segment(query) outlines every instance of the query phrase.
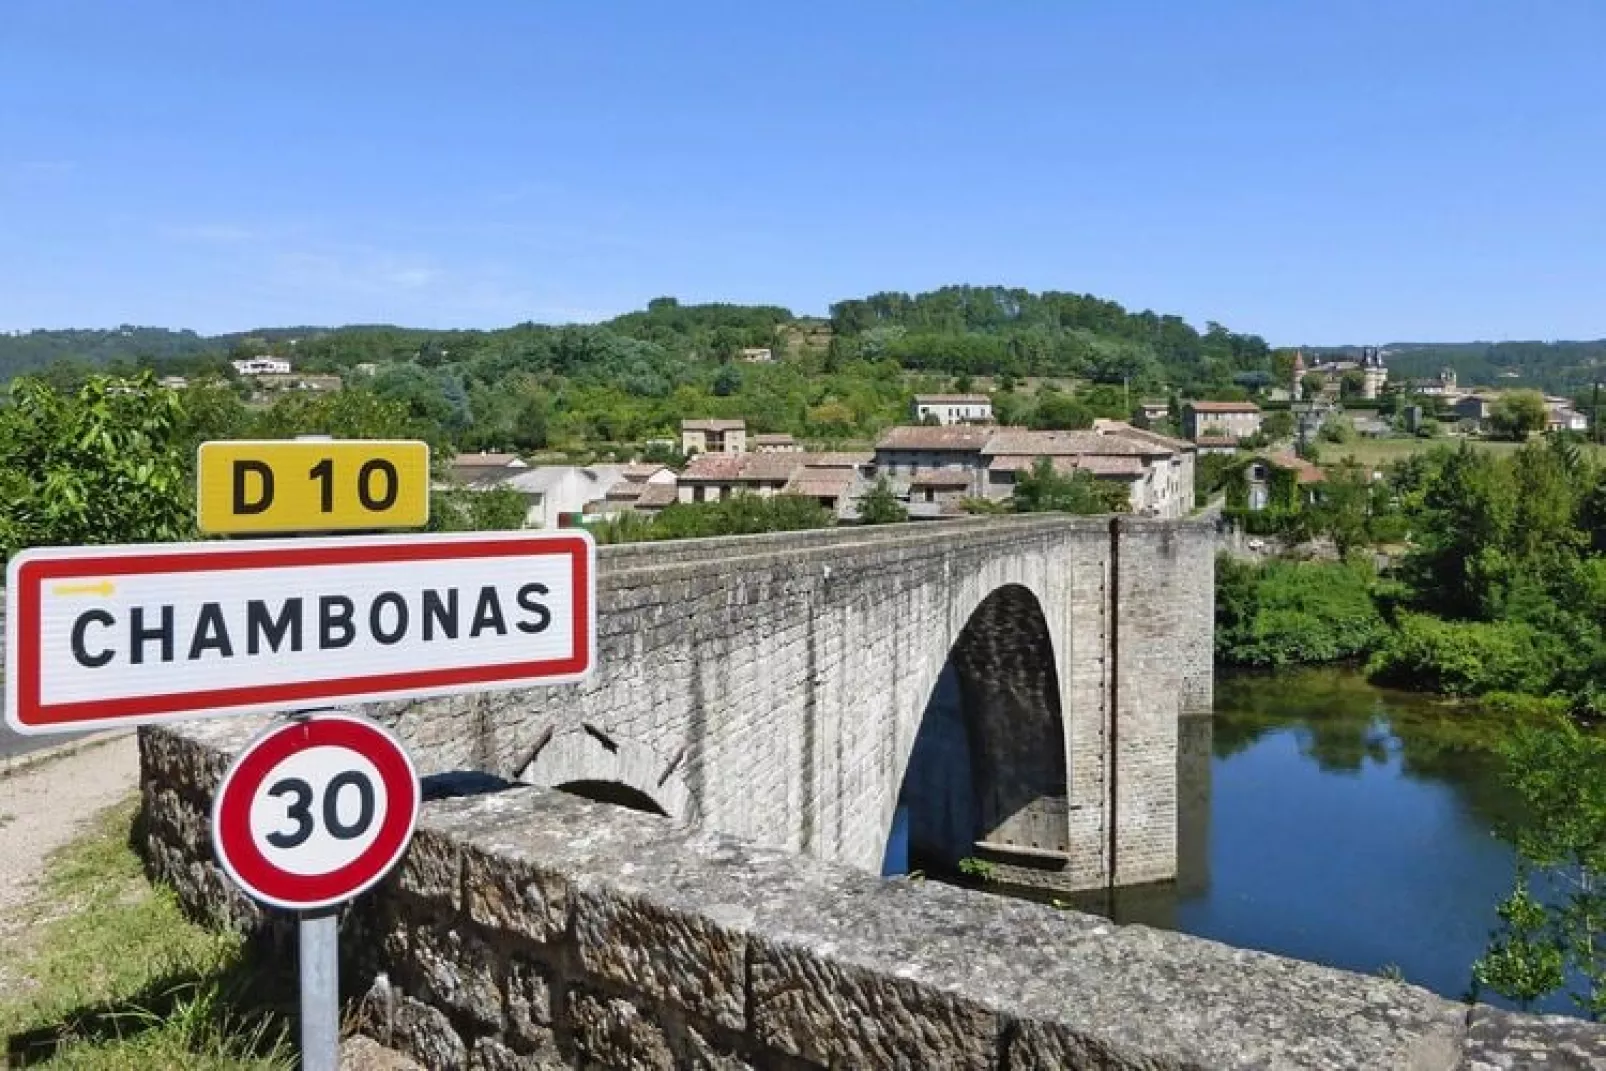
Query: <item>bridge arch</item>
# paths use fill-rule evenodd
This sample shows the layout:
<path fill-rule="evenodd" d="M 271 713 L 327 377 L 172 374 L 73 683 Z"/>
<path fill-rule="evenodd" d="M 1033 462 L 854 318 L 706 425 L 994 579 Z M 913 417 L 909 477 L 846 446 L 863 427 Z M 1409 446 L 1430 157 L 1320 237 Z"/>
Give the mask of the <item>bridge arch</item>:
<path fill-rule="evenodd" d="M 541 743 L 516 778 L 524 783 L 566 790 L 592 799 L 660 814 L 682 822 L 696 821 L 695 809 L 691 794 L 673 765 L 649 746 L 586 724 L 554 731 Z"/>
<path fill-rule="evenodd" d="M 901 847 L 916 864 L 951 870 L 963 857 L 981 857 L 1020 883 L 1057 885 L 1054 875 L 1069 866 L 1070 846 L 1066 720 L 1060 683 L 1058 650 L 1043 603 L 1029 585 L 1011 581 L 959 602 L 956 624 L 932 679 L 900 773 L 884 868 L 896 871 Z"/>

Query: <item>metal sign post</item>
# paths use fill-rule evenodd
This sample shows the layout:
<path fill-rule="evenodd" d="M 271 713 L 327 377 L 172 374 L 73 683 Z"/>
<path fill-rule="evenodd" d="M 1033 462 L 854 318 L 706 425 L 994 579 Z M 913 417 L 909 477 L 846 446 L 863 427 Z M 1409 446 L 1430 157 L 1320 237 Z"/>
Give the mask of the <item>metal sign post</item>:
<path fill-rule="evenodd" d="M 299 912 L 298 940 L 302 1066 L 305 1071 L 338 1071 L 339 1041 L 338 908 Z"/>

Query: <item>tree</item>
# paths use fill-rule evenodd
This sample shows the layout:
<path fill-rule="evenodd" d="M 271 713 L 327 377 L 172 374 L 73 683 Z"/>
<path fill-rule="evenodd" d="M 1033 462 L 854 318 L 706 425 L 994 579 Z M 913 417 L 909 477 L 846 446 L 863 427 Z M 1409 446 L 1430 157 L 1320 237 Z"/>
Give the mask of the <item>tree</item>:
<path fill-rule="evenodd" d="M 1269 441 L 1274 442 L 1290 438 L 1294 432 L 1294 421 L 1291 413 L 1285 410 L 1276 410 L 1266 414 L 1262 423 L 1261 430 Z"/>
<path fill-rule="evenodd" d="M 1484 956 L 1473 966 L 1474 987 L 1487 987 L 1527 1007 L 1538 998 L 1562 988 L 1570 975 L 1582 983 L 1569 994 L 1588 1018 L 1599 1020 L 1606 1009 L 1606 738 L 1581 731 L 1569 721 L 1557 719 L 1544 726 L 1518 726 L 1503 750 L 1507 765 L 1507 780 L 1523 802 L 1526 823 L 1501 832 L 1517 851 L 1518 862 L 1513 891 L 1499 907 L 1501 921 Z M 1535 885 L 1555 893 L 1536 897 L 1530 890 Z"/>
<path fill-rule="evenodd" d="M 1328 380 L 1323 374 L 1316 372 L 1308 372 L 1301 378 L 1301 385 L 1303 389 L 1303 396 L 1307 399 L 1312 399 L 1321 395 L 1325 389 Z"/>
<path fill-rule="evenodd" d="M 881 524 L 902 522 L 908 520 L 908 510 L 898 499 L 884 476 L 878 478 L 873 486 L 858 498 L 859 515 L 863 524 Z"/>
<path fill-rule="evenodd" d="M 1490 418 L 1491 427 L 1499 437 L 1515 441 L 1524 441 L 1531 432 L 1544 430 L 1548 420 L 1548 411 L 1542 394 L 1528 389 L 1503 393 L 1496 402 Z"/>
<path fill-rule="evenodd" d="M 11 405 L 0 410 L 0 555 L 6 558 L 32 546 L 173 541 L 193 535 L 193 481 L 189 474 L 186 430 L 177 392 L 158 386 L 151 374 L 124 380 L 96 375 L 73 394 L 61 394 L 38 380 L 20 379 L 11 385 Z"/>
<path fill-rule="evenodd" d="M 1057 472 L 1049 458 L 1041 457 L 1035 461 L 1031 470 L 1017 479 L 1012 501 L 1015 512 L 1063 512 L 1083 515 L 1130 512 L 1130 496 L 1126 485 L 1117 483 L 1103 483 L 1085 470 L 1075 470 L 1067 476 Z"/>
<path fill-rule="evenodd" d="M 1340 398 L 1345 399 L 1361 398 L 1364 394 L 1366 381 L 1365 373 L 1357 369 L 1352 369 L 1343 373 L 1340 379 Z"/>

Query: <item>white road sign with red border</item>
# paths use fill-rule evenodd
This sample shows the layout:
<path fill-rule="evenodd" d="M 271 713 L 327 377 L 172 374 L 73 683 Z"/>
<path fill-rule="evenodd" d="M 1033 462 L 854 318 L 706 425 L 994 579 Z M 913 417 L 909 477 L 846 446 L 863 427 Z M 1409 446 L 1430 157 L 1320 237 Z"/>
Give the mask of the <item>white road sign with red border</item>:
<path fill-rule="evenodd" d="M 595 546 L 588 532 L 565 530 L 431 535 L 382 535 L 219 542 L 29 549 L 11 559 L 6 596 L 6 723 L 22 734 L 56 733 L 173 720 L 573 682 L 589 676 L 595 659 Z"/>
<path fill-rule="evenodd" d="M 326 714 L 275 725 L 254 739 L 229 767 L 213 800 L 212 835 L 216 855 L 227 873 L 252 897 L 269 905 L 294 910 L 313 910 L 351 899 L 377 883 L 400 860 L 412 838 L 420 807 L 420 787 L 415 768 L 396 736 L 374 722 L 349 714 Z"/>

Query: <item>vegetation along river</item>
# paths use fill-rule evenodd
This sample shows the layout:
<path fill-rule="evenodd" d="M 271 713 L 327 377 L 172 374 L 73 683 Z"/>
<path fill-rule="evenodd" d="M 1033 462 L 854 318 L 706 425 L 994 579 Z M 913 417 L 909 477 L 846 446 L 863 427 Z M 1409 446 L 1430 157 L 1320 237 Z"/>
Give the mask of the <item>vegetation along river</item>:
<path fill-rule="evenodd" d="M 1496 824 L 1517 817 L 1516 801 L 1502 788 L 1492 747 L 1502 731 L 1500 722 L 1462 710 L 1453 711 L 1431 697 L 1373 687 L 1354 671 L 1326 668 L 1217 676 L 1214 718 L 1193 718 L 1182 723 L 1179 834 L 1180 875 L 1175 886 L 1117 893 L 1114 903 L 1077 902 L 1086 910 L 1366 973 L 1396 968 L 1405 979 L 1456 999 L 1467 993 L 1472 962 L 1482 953 L 1495 919 L 1494 907 L 1511 886 L 1513 852 L 1492 834 Z M 1564 995 L 1544 1001 L 1540 1009 L 1577 1014 Z"/>

